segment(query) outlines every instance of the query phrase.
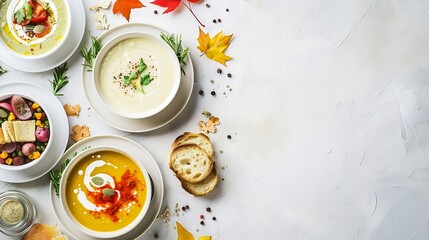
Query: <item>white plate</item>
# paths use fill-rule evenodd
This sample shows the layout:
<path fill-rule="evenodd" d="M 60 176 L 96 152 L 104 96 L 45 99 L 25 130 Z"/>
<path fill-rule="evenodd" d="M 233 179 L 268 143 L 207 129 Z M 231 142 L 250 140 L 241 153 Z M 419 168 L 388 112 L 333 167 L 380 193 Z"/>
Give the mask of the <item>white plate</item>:
<path fill-rule="evenodd" d="M 107 240 L 112 240 L 135 239 L 143 235 L 150 227 L 154 222 L 159 214 L 164 196 L 164 185 L 162 176 L 159 168 L 156 162 L 147 150 L 137 143 L 128 139 L 129 138 L 111 135 L 102 135 L 88 138 L 78 142 L 68 149 L 65 154 L 61 158 L 60 163 L 64 162 L 67 159 L 71 159 L 74 155 L 75 152 L 81 151 L 87 147 L 101 146 L 106 145 L 115 145 L 127 150 L 131 155 L 136 156 L 143 164 L 154 183 L 154 196 L 148 211 L 140 224 L 128 233 L 120 237 L 114 238 L 110 238 Z M 77 239 L 94 240 L 101 240 L 101 239 L 89 236 L 77 229 L 66 216 L 66 212 L 61 206 L 60 199 L 56 195 L 51 183 L 50 188 L 51 202 L 55 213 L 60 223 L 68 232 L 72 236 Z"/>
<path fill-rule="evenodd" d="M 46 58 L 35 60 L 27 59 L 29 60 L 22 59 L 8 52 L 5 45 L 0 44 L 0 60 L 6 64 L 18 70 L 26 72 L 43 72 L 54 68 L 60 65 L 69 59 L 79 46 L 84 34 L 85 30 L 86 22 L 85 11 L 81 0 L 69 0 L 70 7 L 70 11 L 73 15 L 72 19 L 73 18 L 70 30 L 70 33 L 66 41 L 58 52 L 53 54 Z"/>
<path fill-rule="evenodd" d="M 33 84 L 22 82 L 15 82 L 11 83 L 7 83 L 0 85 L 0 95 L 7 94 L 21 94 L 29 96 L 33 96 L 46 111 L 50 113 L 51 120 L 50 125 L 53 130 L 52 132 L 51 141 L 55 141 L 50 150 L 47 152 L 46 159 L 42 162 L 24 171 L 16 171 L 12 173 L 4 169 L 0 169 L 0 181 L 15 183 L 29 182 L 38 178 L 44 175 L 56 165 L 66 148 L 69 136 L 69 129 L 68 120 L 62 105 L 54 95 L 45 89 Z"/>
<path fill-rule="evenodd" d="M 100 97 L 96 94 L 95 84 L 93 84 L 92 74 L 82 62 L 82 83 L 84 92 L 87 100 L 97 116 L 109 125 L 117 129 L 128 132 L 148 132 L 159 128 L 167 124 L 177 117 L 180 114 L 187 104 L 191 95 L 194 83 L 194 74 L 192 62 L 188 54 L 184 68 L 186 75 L 182 75 L 181 83 L 178 91 L 175 97 L 169 105 L 161 112 L 151 117 L 140 119 L 130 119 L 118 115 L 106 108 Z M 136 23 L 129 24 L 126 24 L 113 28 L 99 36 L 103 44 L 104 43 L 124 33 L 137 32 L 143 32 L 154 36 L 160 38 L 160 33 L 163 32 L 167 34 L 167 32 L 155 26 L 146 24 Z"/>

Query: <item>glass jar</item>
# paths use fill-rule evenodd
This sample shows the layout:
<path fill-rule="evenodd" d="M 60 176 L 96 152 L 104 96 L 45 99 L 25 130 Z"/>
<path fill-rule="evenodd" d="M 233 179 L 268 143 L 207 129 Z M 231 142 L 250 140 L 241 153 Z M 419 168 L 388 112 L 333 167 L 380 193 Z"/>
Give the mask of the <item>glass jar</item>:
<path fill-rule="evenodd" d="M 35 205 L 32 199 L 25 193 L 21 191 L 15 190 L 10 190 L 6 192 L 0 193 L 0 231 L 5 234 L 11 236 L 18 236 L 23 235 L 28 232 L 31 227 L 34 223 L 36 218 L 37 213 Z"/>

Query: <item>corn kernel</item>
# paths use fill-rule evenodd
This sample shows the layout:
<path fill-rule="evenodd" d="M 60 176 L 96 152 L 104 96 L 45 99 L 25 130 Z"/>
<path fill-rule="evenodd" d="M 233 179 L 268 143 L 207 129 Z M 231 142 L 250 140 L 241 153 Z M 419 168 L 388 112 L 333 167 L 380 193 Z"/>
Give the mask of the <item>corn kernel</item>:
<path fill-rule="evenodd" d="M 7 158 L 5 162 L 7 163 L 5 164 L 11 165 L 13 161 L 13 159 L 11 158 Z"/>
<path fill-rule="evenodd" d="M 15 115 L 11 112 L 10 113 L 7 119 L 8 121 L 12 121 L 16 119 Z"/>
<path fill-rule="evenodd" d="M 2 151 L 0 154 L 0 158 L 5 159 L 9 156 L 8 155 L 6 151 Z"/>
<path fill-rule="evenodd" d="M 43 128 L 44 126 L 44 124 L 39 120 L 37 120 L 35 124 L 37 127 Z"/>
<path fill-rule="evenodd" d="M 42 113 L 34 113 L 35 118 L 39 120 L 41 119 L 42 115 Z"/>
<path fill-rule="evenodd" d="M 38 103 L 33 103 L 31 107 L 33 110 L 38 109 L 36 108 L 40 107 Z"/>
<path fill-rule="evenodd" d="M 28 158 L 32 160 L 34 160 L 40 158 L 40 154 L 41 155 L 39 151 L 34 151 L 34 152 L 28 155 Z"/>

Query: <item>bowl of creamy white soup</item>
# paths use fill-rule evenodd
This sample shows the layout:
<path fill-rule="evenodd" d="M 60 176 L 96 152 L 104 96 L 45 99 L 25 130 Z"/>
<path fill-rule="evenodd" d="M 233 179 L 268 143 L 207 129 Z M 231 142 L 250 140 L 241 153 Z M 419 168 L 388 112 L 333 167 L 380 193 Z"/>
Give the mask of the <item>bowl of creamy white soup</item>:
<path fill-rule="evenodd" d="M 98 94 L 108 109 L 117 114 L 127 118 L 138 119 L 150 117 L 158 113 L 167 107 L 176 95 L 180 84 L 181 76 L 180 64 L 174 52 L 167 43 L 160 38 L 145 33 L 137 32 L 132 32 L 120 35 L 106 43 L 99 53 L 94 63 L 93 72 L 93 82 Z"/>

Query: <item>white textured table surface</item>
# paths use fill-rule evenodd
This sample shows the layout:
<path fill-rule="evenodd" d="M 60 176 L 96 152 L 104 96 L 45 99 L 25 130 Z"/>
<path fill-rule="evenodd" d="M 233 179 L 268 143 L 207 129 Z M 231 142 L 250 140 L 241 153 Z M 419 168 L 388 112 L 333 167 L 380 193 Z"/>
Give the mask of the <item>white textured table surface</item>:
<path fill-rule="evenodd" d="M 156 25 L 173 33 L 182 34 L 185 46 L 190 46 L 195 72 L 195 85 L 192 97 L 184 112 L 175 121 L 160 129 L 149 133 L 131 134 L 116 130 L 103 123 L 91 110 L 82 92 L 80 57 L 76 52 L 68 62 L 70 82 L 64 89 L 65 96 L 58 99 L 63 103 L 81 104 L 82 110 L 80 118 L 69 118 L 70 125 L 87 124 L 93 136 L 103 134 L 116 134 L 129 137 L 148 149 L 155 157 L 163 174 L 166 188 L 164 206 L 172 208 L 176 202 L 181 206 L 189 204 L 192 208 L 178 217 L 172 217 L 168 227 L 159 220 L 141 239 L 153 239 L 156 232 L 160 239 L 176 239 L 174 225 L 177 220 L 196 236 L 213 235 L 217 239 L 270 239 L 274 240 L 293 239 L 362 239 L 381 240 L 428 239 L 429 233 L 429 79 L 429 1 L 395 0 L 309 0 L 305 1 L 245 0 L 206 0 L 192 6 L 195 12 L 207 26 L 204 30 L 212 35 L 223 30 L 225 34 L 234 34 L 234 39 L 226 53 L 235 58 L 224 67 L 202 56 L 197 49 L 198 24 L 183 5 L 178 12 L 162 15 L 163 9 L 144 1 L 146 8 L 133 10 L 130 22 L 142 22 Z M 221 119 L 217 134 L 210 135 L 217 151 L 218 167 L 227 166 L 219 172 L 224 179 L 214 193 L 202 198 L 195 198 L 183 191 L 167 166 L 167 156 L 171 141 L 184 131 L 198 131 L 197 122 L 205 119 L 200 113 L 206 109 Z M 48 181 L 46 176 L 37 181 L 13 186 L 29 192 L 36 200 L 40 211 L 38 222 L 57 223 L 53 210 L 48 204 Z M 12 82 L 18 79 L 36 83 L 50 90 L 51 71 L 35 74 L 19 72 L 0 62 L 10 72 L 0 77 L 0 82 Z M 94 36 L 103 32 L 95 29 L 94 13 L 88 10 L 95 0 L 85 0 L 87 28 Z M 209 205 L 218 221 L 206 220 L 206 226 L 199 225 L 199 216 Z M 107 18 L 112 27 L 127 23 L 121 15 L 114 16 L 109 9 Z M 88 46 L 90 36 L 86 33 L 83 43 Z M 201 88 L 207 93 L 202 97 L 197 93 Z M 218 94 L 214 98 L 208 93 L 214 89 Z M 215 73 L 218 67 L 223 68 L 223 74 Z M 219 18 L 223 21 L 215 24 L 211 20 Z M 232 78 L 225 76 L 230 71 Z M 0 239 L 9 239 L 1 234 Z M 228 84 L 233 91 L 227 91 Z"/>

